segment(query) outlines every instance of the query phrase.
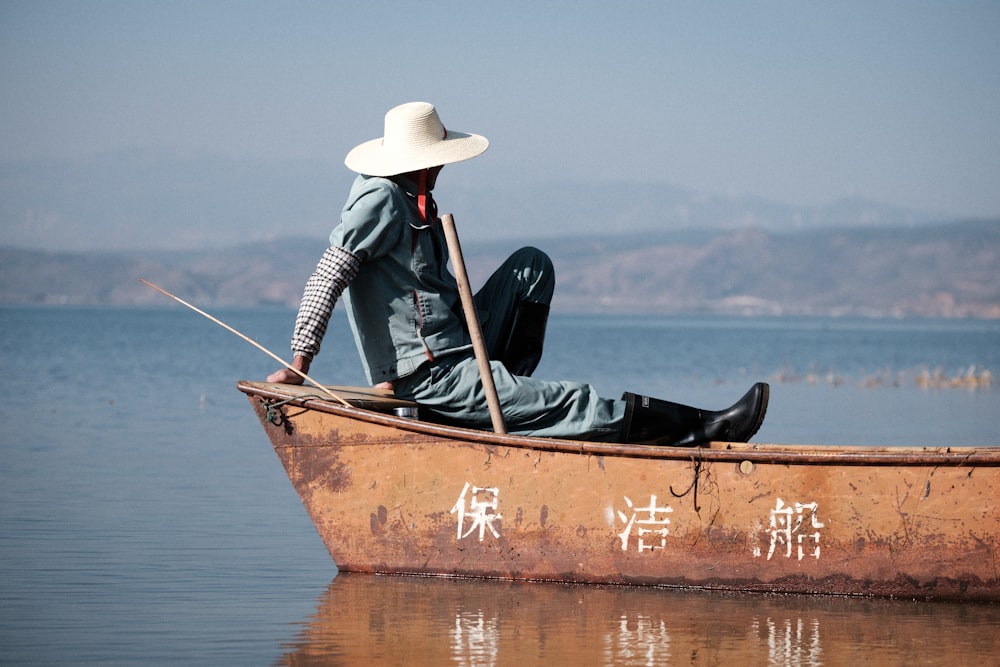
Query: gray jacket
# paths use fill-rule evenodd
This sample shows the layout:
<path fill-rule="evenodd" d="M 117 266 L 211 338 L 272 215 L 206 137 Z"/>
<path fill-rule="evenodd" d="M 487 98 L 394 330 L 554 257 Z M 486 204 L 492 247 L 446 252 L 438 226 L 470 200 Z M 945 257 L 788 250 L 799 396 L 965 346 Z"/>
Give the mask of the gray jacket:
<path fill-rule="evenodd" d="M 415 200 L 415 186 L 409 194 L 397 183 L 385 178 L 359 176 L 354 183 L 341 216 L 341 222 L 333 231 L 330 238 L 331 246 L 342 248 L 355 256 L 360 264 L 357 274 L 350 283 L 344 295 L 352 330 L 369 381 L 373 384 L 409 375 L 426 361 L 471 348 L 471 343 L 459 315 L 460 304 L 456 280 L 447 268 L 448 254 L 445 238 L 439 221 L 423 224 Z"/>

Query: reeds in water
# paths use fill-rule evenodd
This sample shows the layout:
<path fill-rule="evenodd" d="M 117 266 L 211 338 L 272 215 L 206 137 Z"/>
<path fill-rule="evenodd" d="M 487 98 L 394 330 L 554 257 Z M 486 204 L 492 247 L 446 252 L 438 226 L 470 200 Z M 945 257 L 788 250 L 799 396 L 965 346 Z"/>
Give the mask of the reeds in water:
<path fill-rule="evenodd" d="M 884 369 L 866 375 L 855 383 L 862 388 L 895 388 L 913 385 L 926 390 L 946 389 L 987 390 L 992 389 L 993 381 L 992 373 L 987 369 L 978 369 L 975 364 L 966 369 L 950 374 L 940 367 L 931 371 L 928 367 L 917 370 L 901 370 Z M 770 376 L 769 381 L 776 384 L 793 384 L 801 382 L 811 385 L 839 386 L 853 382 L 847 377 L 832 370 L 814 370 L 801 374 L 786 366 Z"/>

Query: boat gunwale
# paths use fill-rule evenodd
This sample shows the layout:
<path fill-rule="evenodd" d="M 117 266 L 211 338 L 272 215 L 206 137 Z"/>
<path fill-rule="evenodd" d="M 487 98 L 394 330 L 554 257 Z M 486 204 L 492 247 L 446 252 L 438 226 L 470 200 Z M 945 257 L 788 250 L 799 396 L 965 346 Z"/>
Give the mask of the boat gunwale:
<path fill-rule="evenodd" d="M 237 388 L 245 394 L 336 416 L 391 427 L 403 431 L 455 441 L 536 451 L 589 455 L 603 457 L 618 457 L 705 462 L 743 462 L 797 465 L 962 466 L 1000 466 L 1000 447 L 877 447 L 853 445 L 819 445 L 715 442 L 700 447 L 672 447 L 643 444 L 610 443 L 503 434 L 418 420 L 354 406 L 346 406 L 314 393 L 303 393 L 312 389 L 296 385 L 279 385 L 242 380 L 237 383 Z M 406 445 L 401 441 L 394 441 L 395 445 Z M 295 389 L 282 391 L 283 386 Z"/>

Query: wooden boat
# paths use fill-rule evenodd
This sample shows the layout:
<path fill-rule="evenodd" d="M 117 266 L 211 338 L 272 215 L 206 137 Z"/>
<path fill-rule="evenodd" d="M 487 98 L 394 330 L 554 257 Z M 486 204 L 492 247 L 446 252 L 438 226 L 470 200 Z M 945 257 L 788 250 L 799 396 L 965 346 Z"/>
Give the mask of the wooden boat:
<path fill-rule="evenodd" d="M 358 388 L 333 388 L 351 407 L 324 398 L 312 387 L 240 382 L 336 565 L 343 571 L 704 588 L 726 590 L 832 594 L 1000 602 L 1000 448 L 888 448 L 722 443 L 692 449 L 613 444 L 501 435 L 398 416 L 394 410 L 413 406 L 384 392 Z"/>

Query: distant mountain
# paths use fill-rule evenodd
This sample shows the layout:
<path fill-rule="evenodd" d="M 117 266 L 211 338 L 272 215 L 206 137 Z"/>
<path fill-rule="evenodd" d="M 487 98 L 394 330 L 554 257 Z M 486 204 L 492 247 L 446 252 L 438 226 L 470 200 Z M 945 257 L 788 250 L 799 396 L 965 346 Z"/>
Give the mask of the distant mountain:
<path fill-rule="evenodd" d="M 292 239 L 270 244 L 257 244 L 202 251 L 158 251 L 142 253 L 60 253 L 0 247 L 0 303 L 139 305 L 165 305 L 164 297 L 138 282 L 140 276 L 194 303 L 206 305 L 242 306 L 297 304 L 303 285 L 325 248 L 323 240 Z"/>
<path fill-rule="evenodd" d="M 857 315 L 879 317 L 1000 317 L 1000 220 L 917 227 L 884 227 L 861 229 L 830 228 L 778 233 L 752 228 L 729 231 L 704 238 L 649 237 L 630 247 L 614 247 L 593 240 L 588 247 L 567 248 L 571 261 L 557 261 L 566 255 L 554 253 L 560 273 L 561 307 L 576 311 L 664 312 L 784 315 Z"/>
<path fill-rule="evenodd" d="M 0 160 L 0 221 L 5 245 L 64 250 L 129 250 L 149 248 L 193 249 L 224 246 L 298 236 L 325 236 L 336 223 L 353 177 L 339 161 L 248 161 L 208 155 L 175 155 L 161 151 L 137 150 L 103 154 L 77 160 Z M 464 240 L 481 241 L 518 237 L 557 238 L 569 235 L 757 228 L 777 232 L 830 227 L 910 226 L 950 220 L 948 215 L 912 211 L 857 198 L 814 207 L 793 206 L 749 197 L 729 197 L 699 193 L 665 183 L 624 178 L 617 182 L 484 183 L 470 187 L 448 180 L 446 171 L 438 192 L 442 211 L 455 213 Z"/>
<path fill-rule="evenodd" d="M 102 154 L 76 160 L 0 160 L 0 221 L 5 245 L 65 250 L 129 250 L 145 248 L 190 249 L 262 241 L 279 236 L 329 233 L 351 181 L 348 174 L 335 183 L 333 176 L 336 165 L 313 161 L 286 161 L 258 162 L 203 155 L 176 155 L 161 151 L 137 150 Z"/>
<path fill-rule="evenodd" d="M 550 253 L 557 270 L 555 309 L 565 312 L 636 313 L 717 313 L 747 315 L 836 315 L 1000 318 L 1000 219 L 917 226 L 831 227 L 778 232 L 757 226 L 710 230 L 691 228 L 627 234 L 579 234 L 532 241 Z M 54 253 L 8 247 L 0 249 L 0 303 L 144 305 L 166 305 L 170 301 L 136 281 L 141 276 L 190 301 L 205 306 L 296 306 L 304 283 L 326 245 L 324 238 L 302 238 L 195 251 L 108 253 Z M 520 243 L 462 241 L 472 284 L 478 285 Z"/>
<path fill-rule="evenodd" d="M 688 230 L 723 230 L 755 228 L 778 232 L 835 227 L 913 226 L 945 221 L 947 216 L 909 210 L 859 198 L 840 200 L 824 206 L 798 207 L 756 198 L 709 195 L 657 182 L 623 181 L 624 182 L 543 184 L 530 185 L 508 192 L 494 188 L 468 188 L 449 194 L 450 209 L 461 213 L 458 218 L 464 229 L 484 229 L 504 230 L 507 235 L 523 235 L 535 238 L 562 237 L 570 234 L 605 235 L 612 233 L 651 233 Z M 493 202 L 506 201 L 506 206 L 483 207 L 481 202 Z"/>

